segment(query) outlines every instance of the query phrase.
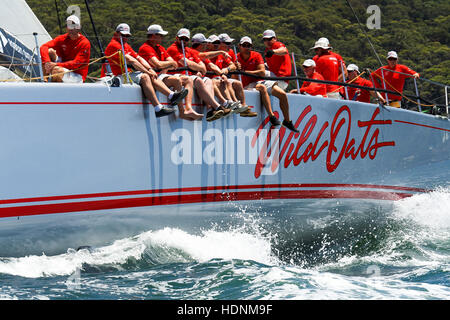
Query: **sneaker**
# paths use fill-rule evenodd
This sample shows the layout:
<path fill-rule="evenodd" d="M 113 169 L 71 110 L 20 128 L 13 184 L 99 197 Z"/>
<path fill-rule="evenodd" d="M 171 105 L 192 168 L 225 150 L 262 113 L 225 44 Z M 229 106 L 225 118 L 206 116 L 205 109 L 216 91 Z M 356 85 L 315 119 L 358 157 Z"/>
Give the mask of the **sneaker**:
<path fill-rule="evenodd" d="M 231 108 L 221 106 L 217 109 L 220 110 L 224 111 L 223 112 L 223 117 L 226 117 L 232 114 L 231 109 Z"/>
<path fill-rule="evenodd" d="M 218 119 L 222 117 L 224 113 L 224 111 L 219 109 L 215 110 L 211 110 L 207 113 L 206 120 L 209 121 L 213 121 Z"/>
<path fill-rule="evenodd" d="M 257 115 L 257 113 L 255 112 L 253 112 L 249 109 L 247 109 L 247 110 L 240 113 L 239 113 L 241 117 L 256 117 Z"/>
<path fill-rule="evenodd" d="M 250 109 L 249 108 L 247 105 L 242 105 L 239 101 L 238 103 L 237 101 L 238 105 L 234 110 L 234 113 L 241 113 L 246 111 Z"/>
<path fill-rule="evenodd" d="M 274 126 L 278 126 L 282 123 L 274 116 L 270 116 L 270 118 L 269 119 L 273 127 Z"/>
<path fill-rule="evenodd" d="M 175 110 L 172 108 L 170 108 L 163 106 L 160 111 L 156 112 L 155 113 L 156 117 L 161 117 L 166 116 L 172 114 Z"/>
<path fill-rule="evenodd" d="M 181 100 L 185 98 L 188 93 L 188 89 L 183 89 L 178 92 L 175 92 L 169 102 L 172 106 L 174 106 L 178 104 Z"/>
<path fill-rule="evenodd" d="M 240 104 L 238 103 L 240 102 L 229 101 L 229 103 L 227 103 L 226 107 L 231 109 L 231 110 L 232 115 L 233 113 L 237 113 L 236 111 Z"/>
<path fill-rule="evenodd" d="M 289 121 L 289 122 L 285 120 L 284 119 L 282 125 L 288 129 L 294 132 L 299 133 L 299 130 L 296 129 L 293 124 L 292 121 Z"/>

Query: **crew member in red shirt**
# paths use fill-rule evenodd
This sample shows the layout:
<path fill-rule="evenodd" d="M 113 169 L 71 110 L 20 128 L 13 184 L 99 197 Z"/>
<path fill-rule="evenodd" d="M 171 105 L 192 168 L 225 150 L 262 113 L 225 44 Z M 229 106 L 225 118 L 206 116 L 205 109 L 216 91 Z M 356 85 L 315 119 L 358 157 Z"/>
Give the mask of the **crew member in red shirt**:
<path fill-rule="evenodd" d="M 246 73 L 260 77 L 264 77 L 266 73 L 263 57 L 257 52 L 252 50 L 252 41 L 250 37 L 246 36 L 240 39 L 239 52 L 237 58 L 241 66 L 241 70 Z M 261 102 L 268 114 L 272 126 L 278 126 L 281 124 L 274 114 L 271 107 L 271 103 L 269 95 L 269 90 L 275 87 L 279 88 L 274 81 L 269 81 L 258 78 L 245 75 L 242 75 L 242 83 L 245 90 L 257 90 L 260 94 Z M 283 126 L 295 132 L 299 131 L 293 126 L 292 121 L 287 121 L 285 117 L 283 121 Z"/>
<path fill-rule="evenodd" d="M 385 101 L 382 96 L 378 92 L 360 89 L 359 88 L 347 87 L 348 100 L 353 100 L 361 102 L 370 103 L 370 96 L 378 98 L 384 105 Z M 372 88 L 374 87 L 372 82 L 359 76 L 360 72 L 358 66 L 354 64 L 350 64 L 347 68 L 348 74 L 348 80 L 345 82 L 361 86 Z M 345 89 L 344 87 L 340 89 L 340 94 L 344 97 L 346 97 Z"/>
<path fill-rule="evenodd" d="M 290 76 L 292 67 L 288 50 L 284 44 L 278 41 L 275 32 L 272 30 L 266 30 L 263 34 L 263 41 L 265 45 L 265 55 L 269 71 L 269 76 L 284 77 Z M 268 93 L 278 98 L 279 100 L 280 106 L 284 119 L 282 125 L 293 131 L 298 131 L 293 125 L 289 115 L 289 102 L 285 90 L 288 86 L 288 81 L 278 80 L 280 81 L 267 81 L 266 79 L 265 83 L 270 86 L 268 88 Z"/>
<path fill-rule="evenodd" d="M 181 91 L 183 85 L 188 91 L 185 101 L 185 108 L 181 101 L 178 105 L 180 118 L 190 120 L 196 120 L 201 119 L 203 115 L 196 112 L 192 107 L 193 83 L 188 76 L 177 74 L 169 74 L 168 71 L 176 69 L 178 65 L 169 55 L 166 50 L 161 44 L 163 38 L 168 32 L 163 30 L 161 26 L 156 24 L 154 25 L 150 25 L 147 30 L 147 40 L 140 48 L 138 54 L 150 64 L 154 69 L 159 70 L 158 79 L 164 82 L 169 87 L 173 87 L 176 91 Z"/>
<path fill-rule="evenodd" d="M 388 65 L 382 67 L 373 72 L 372 76 L 375 82 L 376 87 L 392 91 L 399 92 L 399 94 L 402 94 L 405 81 L 409 74 L 416 79 L 420 77 L 419 73 L 415 71 L 404 65 L 398 64 L 398 54 L 394 51 L 389 51 L 387 57 Z M 384 96 L 391 107 L 401 108 L 401 95 L 387 94 L 385 92 Z M 383 77 L 384 76 L 385 87 L 384 88 Z M 400 74 L 396 72 L 400 72 L 405 74 Z"/>
<path fill-rule="evenodd" d="M 224 113 L 223 118 L 234 113 L 234 109 L 238 106 L 238 103 L 234 103 L 231 99 L 227 85 L 228 81 L 227 77 L 223 73 L 220 67 L 216 64 L 219 60 L 221 65 L 223 57 L 221 51 L 208 52 L 207 46 L 212 45 L 211 44 L 202 33 L 197 33 L 192 38 L 192 44 L 191 48 L 200 58 L 208 71 L 213 73 L 205 76 L 211 79 L 214 95 L 218 100 Z M 210 81 L 205 79 L 205 83 L 208 87 Z M 217 43 L 213 45 L 217 48 Z M 213 64 L 213 60 L 217 62 Z"/>
<path fill-rule="evenodd" d="M 124 54 L 127 65 L 131 66 L 138 71 L 133 72 L 129 68 L 128 74 L 132 82 L 140 85 L 146 98 L 151 102 L 155 109 L 156 117 L 166 116 L 174 112 L 173 108 L 163 106 L 158 99 L 155 91 L 155 87 L 159 91 L 168 96 L 171 106 L 178 104 L 188 93 L 186 89 L 179 92 L 174 92 L 167 87 L 162 81 L 157 79 L 157 75 L 148 62 L 136 53 L 128 43 L 128 39 L 131 35 L 130 28 L 127 24 L 123 23 L 118 25 L 113 37 L 105 50 L 105 56 L 112 56 L 109 60 L 112 72 L 115 76 L 119 76 L 124 79 L 126 71 L 122 69 L 119 54 L 115 54 L 122 51 L 122 42 L 124 49 Z"/>
<path fill-rule="evenodd" d="M 316 96 L 327 97 L 326 85 L 321 83 L 304 81 L 300 89 L 300 93 L 309 95 Z M 315 71 L 316 63 L 311 59 L 307 59 L 302 63 L 303 70 L 307 78 L 317 80 L 325 80 L 320 74 Z"/>
<path fill-rule="evenodd" d="M 187 46 L 190 40 L 190 32 L 187 28 L 182 28 L 178 31 L 175 42 L 167 49 L 167 52 L 178 65 L 179 68 L 187 67 L 195 72 L 195 75 L 190 70 L 188 73 L 193 82 L 193 86 L 201 100 L 208 106 L 211 108 L 206 117 L 207 121 L 213 121 L 220 118 L 225 114 L 218 102 L 214 98 L 214 89 L 211 80 L 204 76 L 207 70 L 205 65 L 201 60 L 197 53 L 192 49 Z M 183 45 L 184 47 L 184 53 L 183 50 Z"/>
<path fill-rule="evenodd" d="M 53 82 L 82 83 L 86 79 L 88 72 L 88 67 L 90 56 L 90 41 L 80 33 L 81 26 L 79 18 L 74 15 L 68 17 L 66 21 L 67 25 L 67 33 L 59 36 L 52 40 L 44 44 L 40 48 L 40 52 L 42 61 L 44 68 L 45 75 L 50 75 L 49 79 Z"/>
<path fill-rule="evenodd" d="M 315 61 L 316 65 L 316 71 L 323 76 L 324 80 L 338 82 L 342 79 L 342 73 L 341 69 L 340 62 L 342 58 L 337 57 L 337 55 L 330 52 L 331 46 L 326 38 L 322 38 L 317 41 L 312 49 L 314 49 L 318 57 Z M 327 84 L 327 94 L 328 98 L 341 99 L 339 91 L 339 85 Z"/>
<path fill-rule="evenodd" d="M 318 44 L 322 44 L 322 47 L 327 48 L 328 52 L 329 53 L 334 56 L 338 60 L 339 70 L 339 81 L 342 82 L 343 80 L 343 76 L 341 66 L 342 66 L 346 79 L 348 76 L 348 74 L 345 62 L 342 57 L 342 56 L 337 53 L 333 51 L 328 39 L 324 37 L 319 39 L 316 43 L 315 47 L 311 48 L 315 50 L 316 54 L 312 59 L 316 62 L 319 57 L 319 53 L 321 53 L 320 47 L 315 48 Z"/>
<path fill-rule="evenodd" d="M 218 49 L 226 52 L 228 54 L 223 55 L 221 60 L 214 62 L 214 63 L 218 64 L 224 74 L 227 75 L 237 69 L 236 62 L 236 56 L 233 49 L 231 49 L 232 42 L 235 40 L 228 35 L 229 34 L 223 33 L 218 36 L 220 43 Z M 242 83 L 238 79 L 229 78 L 227 83 L 229 92 L 232 100 L 239 103 L 237 110 L 238 114 L 246 111 L 249 109 L 245 101 L 245 95 Z M 227 55 L 230 57 L 228 59 Z"/>

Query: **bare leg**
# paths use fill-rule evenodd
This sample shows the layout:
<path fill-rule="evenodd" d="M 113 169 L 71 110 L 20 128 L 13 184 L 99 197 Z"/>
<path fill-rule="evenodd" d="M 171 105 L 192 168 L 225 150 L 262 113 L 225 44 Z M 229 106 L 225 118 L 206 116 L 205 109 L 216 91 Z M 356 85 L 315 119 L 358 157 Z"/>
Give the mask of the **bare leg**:
<path fill-rule="evenodd" d="M 278 98 L 280 102 L 280 107 L 283 114 L 284 119 L 289 122 L 290 121 L 289 112 L 289 105 L 287 96 L 284 90 L 281 89 L 278 85 L 274 85 L 272 88 L 272 95 Z"/>
<path fill-rule="evenodd" d="M 270 98 L 266 87 L 262 84 L 257 84 L 255 88 L 258 92 L 259 90 L 261 100 L 263 105 L 264 105 L 265 109 L 269 115 L 270 116 L 274 116 L 271 106 Z"/>
<path fill-rule="evenodd" d="M 222 93 L 220 80 L 216 79 L 212 80 L 214 90 L 214 94 L 217 98 L 218 99 L 220 104 L 223 105 L 227 100 Z"/>
<path fill-rule="evenodd" d="M 147 74 L 143 74 L 139 83 L 143 91 L 146 98 L 151 102 L 153 106 L 156 106 L 160 104 L 159 100 L 157 98 L 156 93 L 153 87 L 152 82 L 150 78 Z"/>
<path fill-rule="evenodd" d="M 162 93 L 166 96 L 168 96 L 169 95 L 171 91 L 166 85 L 164 82 L 156 78 L 152 78 L 151 80 L 154 88 L 155 89 Z"/>
<path fill-rule="evenodd" d="M 241 82 L 235 81 L 231 82 L 232 90 L 229 91 L 232 92 L 235 94 L 235 98 L 236 98 L 240 101 L 242 105 L 246 105 L 245 99 L 245 95 L 243 87 Z"/>
<path fill-rule="evenodd" d="M 206 104 L 214 109 L 216 109 L 220 106 L 218 102 L 214 99 L 214 90 L 211 81 L 207 81 L 206 85 L 201 78 L 197 78 L 194 82 L 195 89 L 196 89 L 199 96 Z"/>
<path fill-rule="evenodd" d="M 179 117 L 183 119 L 191 120 L 195 120 L 199 119 L 203 117 L 203 114 L 199 114 L 193 110 L 191 106 L 192 102 L 187 98 L 189 98 L 189 94 L 190 92 L 192 97 L 192 93 L 189 91 L 194 91 L 193 90 L 192 85 L 192 80 L 190 83 L 191 87 L 190 89 L 185 87 L 189 92 L 185 99 L 186 99 L 186 108 L 183 107 L 183 103 L 181 101 L 178 105 L 179 111 Z M 182 80 L 178 77 L 168 77 L 164 79 L 165 84 L 169 87 L 173 87 L 175 90 L 180 91 L 182 87 Z M 189 106 L 188 105 L 188 101 L 190 101 Z"/>

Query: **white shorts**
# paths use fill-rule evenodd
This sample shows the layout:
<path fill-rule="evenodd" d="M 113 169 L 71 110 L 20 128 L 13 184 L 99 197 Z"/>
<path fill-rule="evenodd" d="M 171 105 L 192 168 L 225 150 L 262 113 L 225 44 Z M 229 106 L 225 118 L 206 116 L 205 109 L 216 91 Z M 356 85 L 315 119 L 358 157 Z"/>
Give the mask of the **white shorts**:
<path fill-rule="evenodd" d="M 191 75 L 188 77 L 192 78 L 193 82 L 194 80 L 194 83 L 197 78 L 202 80 L 204 83 L 208 83 L 206 82 L 211 81 L 211 79 L 207 77 L 202 77 L 195 75 Z"/>
<path fill-rule="evenodd" d="M 64 74 L 62 78 L 62 82 L 65 83 L 83 83 L 83 77 L 79 74 L 74 72 L 70 72 L 68 69 L 64 68 L 63 68 L 65 73 Z"/>
<path fill-rule="evenodd" d="M 173 76 L 171 77 L 175 77 L 180 78 L 181 76 L 181 74 L 170 74 L 162 73 L 164 74 L 159 74 L 158 77 L 158 79 L 162 81 L 167 78 Z"/>
<path fill-rule="evenodd" d="M 328 98 L 337 99 L 341 100 L 342 98 L 342 97 L 339 92 L 330 92 L 326 94 L 328 95 L 327 96 Z"/>
<path fill-rule="evenodd" d="M 132 83 L 138 84 L 139 86 L 143 73 L 139 71 L 137 71 L 135 72 L 128 73 L 130 80 L 131 78 Z M 122 83 L 125 83 L 126 75 L 127 74 L 123 74 L 119 76 L 121 79 Z"/>
<path fill-rule="evenodd" d="M 286 90 L 286 89 L 288 85 L 285 81 L 281 81 L 265 80 L 260 80 L 260 81 L 249 83 L 251 84 L 247 85 L 244 89 L 249 90 L 256 90 L 255 88 L 257 84 L 262 84 L 266 87 L 269 94 L 271 94 L 273 86 L 276 85 L 278 85 L 281 89 Z"/>

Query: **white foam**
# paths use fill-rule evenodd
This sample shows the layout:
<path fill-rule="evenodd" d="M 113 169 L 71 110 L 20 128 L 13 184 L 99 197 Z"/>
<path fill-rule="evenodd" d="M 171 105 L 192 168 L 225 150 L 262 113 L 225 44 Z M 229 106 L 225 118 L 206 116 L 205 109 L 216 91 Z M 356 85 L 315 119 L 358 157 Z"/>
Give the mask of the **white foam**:
<path fill-rule="evenodd" d="M 276 262 L 271 253 L 270 241 L 261 237 L 238 231 L 227 231 L 221 232 L 212 230 L 204 231 L 198 235 L 193 235 L 177 228 L 166 228 L 156 231 L 148 231 L 135 237 L 119 240 L 108 246 L 97 248 L 91 252 L 84 250 L 77 251 L 71 250 L 64 254 L 53 256 L 29 256 L 18 258 L 0 258 L 0 273 L 32 278 L 54 276 L 70 275 L 82 268 L 83 264 L 88 264 L 92 266 L 114 265 L 118 268 L 130 258 L 139 260 L 146 249 L 160 251 L 159 255 L 165 255 L 162 263 L 179 262 L 186 262 L 186 255 L 197 262 L 204 262 L 214 259 L 221 259 L 228 260 L 232 259 L 253 260 L 261 263 L 270 264 Z M 174 249 L 182 251 L 183 255 L 173 253 Z"/>
<path fill-rule="evenodd" d="M 450 228 L 450 187 L 445 188 L 439 188 L 431 192 L 422 194 L 418 194 L 408 198 L 395 202 L 394 209 L 394 213 L 397 217 L 410 219 L 422 225 L 434 228 L 442 229 L 446 229 Z"/>

